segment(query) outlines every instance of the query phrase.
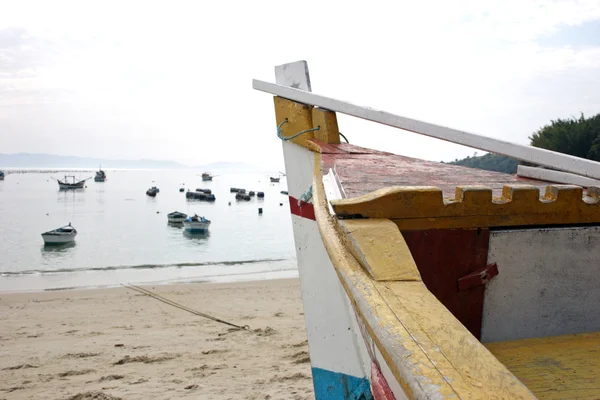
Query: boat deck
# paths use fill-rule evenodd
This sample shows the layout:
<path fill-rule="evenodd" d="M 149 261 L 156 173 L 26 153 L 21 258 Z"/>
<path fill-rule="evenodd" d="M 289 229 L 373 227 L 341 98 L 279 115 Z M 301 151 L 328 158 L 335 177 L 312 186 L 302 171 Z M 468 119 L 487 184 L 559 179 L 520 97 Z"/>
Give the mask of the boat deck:
<path fill-rule="evenodd" d="M 500 196 L 504 185 L 511 184 L 528 184 L 544 188 L 549 183 L 541 181 L 519 177 L 514 175 L 422 160 L 360 147 L 344 143 L 338 144 L 329 144 L 314 140 L 320 147 L 324 166 L 328 168 L 334 167 L 343 190 L 344 198 L 354 198 L 385 187 L 396 186 L 434 186 L 442 189 L 444 198 L 454 198 L 456 186 L 467 185 L 482 185 L 491 188 L 494 196 Z"/>
<path fill-rule="evenodd" d="M 541 399 L 600 399 L 600 332 L 518 340 L 484 344 L 488 349 L 495 356 L 537 396 Z"/>

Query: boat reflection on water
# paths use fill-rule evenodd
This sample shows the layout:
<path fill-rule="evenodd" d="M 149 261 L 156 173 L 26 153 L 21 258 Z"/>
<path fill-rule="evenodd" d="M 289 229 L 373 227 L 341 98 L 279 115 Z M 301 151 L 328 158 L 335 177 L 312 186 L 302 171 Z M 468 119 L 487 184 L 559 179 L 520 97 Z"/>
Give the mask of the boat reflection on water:
<path fill-rule="evenodd" d="M 202 232 L 198 231 L 198 232 L 195 231 L 191 232 L 187 230 L 183 230 L 183 235 L 192 240 L 200 242 L 204 242 L 208 240 L 210 233 L 209 231 Z"/>
<path fill-rule="evenodd" d="M 168 226 L 179 229 L 183 229 L 183 223 L 181 222 L 173 222 L 169 221 L 167 222 Z"/>
<path fill-rule="evenodd" d="M 76 242 L 74 241 L 63 244 L 46 244 L 42 245 L 40 250 L 44 259 L 53 260 L 67 259 L 70 257 L 74 247 L 76 246 Z"/>

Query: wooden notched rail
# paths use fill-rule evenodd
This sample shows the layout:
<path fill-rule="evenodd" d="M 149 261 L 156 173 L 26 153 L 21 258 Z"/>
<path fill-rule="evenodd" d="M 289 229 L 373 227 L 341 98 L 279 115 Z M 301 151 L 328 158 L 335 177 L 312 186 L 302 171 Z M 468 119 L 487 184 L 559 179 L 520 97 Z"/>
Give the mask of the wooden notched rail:
<path fill-rule="evenodd" d="M 555 225 L 575 223 L 600 223 L 600 187 L 589 187 L 585 195 L 581 187 L 569 185 L 555 185 L 547 186 L 544 195 L 540 197 L 539 187 L 529 185 L 505 185 L 501 197 L 493 198 L 491 189 L 486 187 L 460 186 L 456 188 L 456 196 L 451 199 L 444 199 L 441 190 L 435 187 L 390 187 L 381 189 L 356 198 L 330 201 L 338 217 L 359 216 L 367 218 L 390 218 L 403 230 L 439 228 L 469 228 L 526 225 Z"/>

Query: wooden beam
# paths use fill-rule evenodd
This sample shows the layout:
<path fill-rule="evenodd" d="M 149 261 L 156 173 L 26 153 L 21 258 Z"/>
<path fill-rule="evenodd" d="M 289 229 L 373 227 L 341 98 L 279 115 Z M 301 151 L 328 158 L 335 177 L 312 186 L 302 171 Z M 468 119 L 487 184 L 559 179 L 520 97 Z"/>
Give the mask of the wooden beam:
<path fill-rule="evenodd" d="M 589 177 L 595 179 L 600 179 L 600 163 L 544 149 L 512 143 L 497 139 L 441 126 L 404 117 L 384 111 L 362 106 L 282 85 L 256 80 L 252 80 L 254 89 L 302 103 L 319 107 L 409 131 L 455 143 L 524 161 L 565 171 Z"/>
<path fill-rule="evenodd" d="M 555 183 L 577 185 L 585 187 L 596 186 L 600 186 L 600 180 L 597 180 L 566 172 L 541 168 L 519 165 L 517 169 L 517 176 L 525 177 Z"/>

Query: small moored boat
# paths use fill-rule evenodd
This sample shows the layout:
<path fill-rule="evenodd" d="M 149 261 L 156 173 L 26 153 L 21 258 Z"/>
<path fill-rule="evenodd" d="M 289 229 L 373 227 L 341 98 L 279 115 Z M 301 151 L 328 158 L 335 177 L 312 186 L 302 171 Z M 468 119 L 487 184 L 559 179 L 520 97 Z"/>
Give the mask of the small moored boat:
<path fill-rule="evenodd" d="M 77 230 L 69 224 L 69 225 L 50 231 L 41 234 L 45 244 L 60 244 L 69 243 L 74 241 L 77 234 Z"/>
<path fill-rule="evenodd" d="M 212 181 L 212 180 L 214 176 L 207 172 L 203 172 L 201 176 L 203 181 Z"/>
<path fill-rule="evenodd" d="M 280 177 L 270 177 L 270 182 L 275 183 L 281 182 L 280 181 Z"/>
<path fill-rule="evenodd" d="M 84 187 L 85 181 L 90 178 L 88 178 L 81 180 L 77 180 L 75 176 L 69 176 L 65 175 L 64 179 L 62 181 L 57 179 L 58 185 L 59 183 L 59 190 L 79 189 L 83 189 Z"/>
<path fill-rule="evenodd" d="M 155 197 L 158 192 L 159 194 L 159 189 L 156 187 L 154 186 L 152 187 L 146 191 L 146 193 L 148 196 Z"/>
<path fill-rule="evenodd" d="M 97 182 L 105 182 L 106 178 L 106 174 L 100 167 L 99 172 L 98 170 L 95 174 L 94 181 Z"/>
<path fill-rule="evenodd" d="M 207 220 L 204 216 L 201 217 L 195 214 L 193 217 L 191 216 L 186 219 L 183 223 L 185 230 L 189 232 L 207 232 L 212 221 Z"/>
<path fill-rule="evenodd" d="M 180 223 L 185 221 L 188 217 L 187 214 L 181 212 L 175 211 L 171 213 L 170 212 L 167 216 L 168 218 L 168 222 L 176 223 Z"/>

